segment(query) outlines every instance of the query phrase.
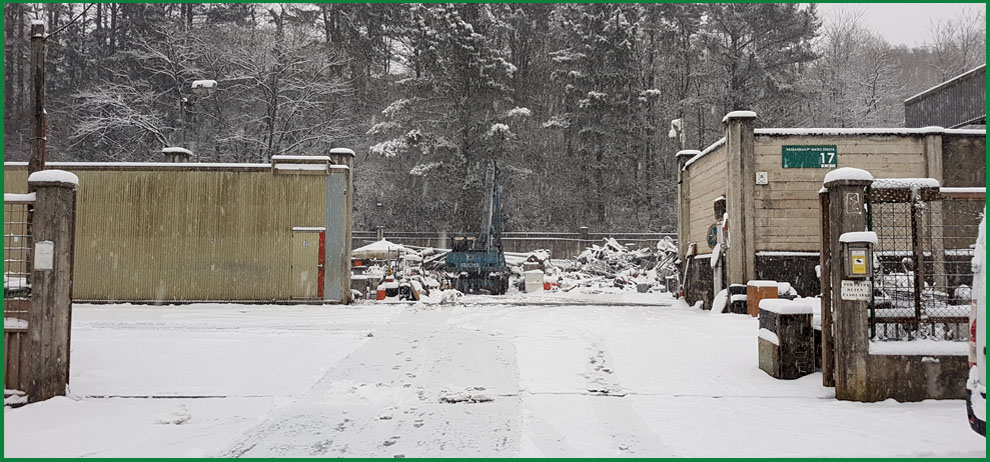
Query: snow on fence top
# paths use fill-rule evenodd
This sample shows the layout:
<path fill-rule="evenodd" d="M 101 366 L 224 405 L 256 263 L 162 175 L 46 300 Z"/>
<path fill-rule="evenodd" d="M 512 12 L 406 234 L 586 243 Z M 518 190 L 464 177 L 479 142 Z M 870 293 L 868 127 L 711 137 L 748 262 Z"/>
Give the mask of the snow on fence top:
<path fill-rule="evenodd" d="M 840 235 L 839 241 L 843 243 L 854 243 L 867 242 L 876 245 L 878 241 L 876 233 L 872 231 L 860 231 L 858 232 L 847 232 Z"/>
<path fill-rule="evenodd" d="M 939 134 L 962 135 L 986 135 L 986 130 L 970 129 L 945 129 L 941 127 L 925 127 L 921 128 L 762 128 L 754 129 L 754 135 L 773 136 L 818 136 L 841 135 L 845 136 L 866 135 L 882 135 L 905 136 Z"/>
<path fill-rule="evenodd" d="M 324 171 L 328 168 L 326 164 L 297 163 L 281 163 L 273 165 L 276 170 L 295 171 Z"/>
<path fill-rule="evenodd" d="M 986 187 L 940 187 L 940 192 L 945 193 L 981 193 L 986 194 Z"/>
<path fill-rule="evenodd" d="M 324 162 L 328 163 L 333 160 L 328 156 L 314 156 L 292 155 L 276 155 L 271 157 L 272 162 L 291 161 L 300 161 L 307 162 L 305 161 L 318 162 Z"/>
<path fill-rule="evenodd" d="M 253 169 L 266 168 L 270 168 L 272 164 L 264 163 L 196 163 L 192 162 L 188 163 L 152 162 L 47 162 L 46 166 L 51 167 L 74 168 L 85 168 L 89 169 L 100 168 L 126 168 L 133 169 L 156 168 L 166 167 L 172 169 L 197 169 L 220 168 L 226 169 L 239 168 L 249 168 Z M 5 162 L 3 167 L 27 167 L 27 162 Z"/>
<path fill-rule="evenodd" d="M 782 299 L 773 299 L 769 298 L 760 300 L 759 307 L 761 311 L 767 311 L 782 315 L 793 314 L 813 314 L 813 306 L 805 302 Z"/>
<path fill-rule="evenodd" d="M 194 154 L 189 150 L 184 148 L 178 147 L 166 147 L 161 150 L 162 153 L 178 153 L 187 155 L 191 156 Z"/>
<path fill-rule="evenodd" d="M 353 157 L 355 154 L 353 150 L 346 148 L 334 148 L 329 151 L 330 154 L 342 154 L 349 155 Z"/>
<path fill-rule="evenodd" d="M 75 174 L 61 170 L 41 170 L 31 174 L 28 179 L 28 183 L 45 183 L 52 182 L 67 183 L 76 185 L 80 184 L 78 178 Z"/>
<path fill-rule="evenodd" d="M 940 188 L 940 184 L 938 180 L 933 178 L 879 178 L 874 180 L 871 186 L 874 189 L 888 189 L 905 188 L 915 186 L 922 188 Z"/>
<path fill-rule="evenodd" d="M 755 112 L 751 111 L 732 111 L 725 115 L 722 121 L 724 123 L 731 119 L 736 118 L 756 118 L 757 116 Z"/>
<path fill-rule="evenodd" d="M 717 141 L 709 146 L 704 150 L 699 153 L 690 159 L 686 162 L 684 167 L 685 169 L 693 163 L 702 157 L 713 151 L 719 147 L 725 144 L 727 138 L 723 137 Z"/>
<path fill-rule="evenodd" d="M 876 355 L 902 355 L 961 356 L 968 355 L 968 342 L 924 339 L 917 339 L 909 341 L 892 341 L 870 342 L 869 347 L 869 354 Z"/>
<path fill-rule="evenodd" d="M 15 193 L 4 193 L 4 203 L 30 203 L 36 201 L 36 194 L 34 193 L 21 194 Z"/>
<path fill-rule="evenodd" d="M 826 186 L 831 182 L 843 180 L 860 180 L 871 181 L 875 178 L 869 172 L 864 170 L 850 167 L 843 167 L 831 171 L 827 173 L 824 179 L 824 183 Z"/>

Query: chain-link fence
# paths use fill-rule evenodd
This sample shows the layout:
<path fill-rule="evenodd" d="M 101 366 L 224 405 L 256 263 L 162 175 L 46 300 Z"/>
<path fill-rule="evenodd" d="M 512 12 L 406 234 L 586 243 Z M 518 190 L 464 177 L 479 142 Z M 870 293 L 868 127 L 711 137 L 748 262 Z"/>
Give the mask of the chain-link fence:
<path fill-rule="evenodd" d="M 870 327 L 873 340 L 907 340 L 922 339 L 964 341 L 969 338 L 968 319 L 973 276 L 970 263 L 972 259 L 983 202 L 953 199 L 942 194 L 936 181 L 928 179 L 877 179 L 867 192 L 869 209 L 868 226 L 879 236 L 874 251 L 873 298 L 870 307 Z"/>

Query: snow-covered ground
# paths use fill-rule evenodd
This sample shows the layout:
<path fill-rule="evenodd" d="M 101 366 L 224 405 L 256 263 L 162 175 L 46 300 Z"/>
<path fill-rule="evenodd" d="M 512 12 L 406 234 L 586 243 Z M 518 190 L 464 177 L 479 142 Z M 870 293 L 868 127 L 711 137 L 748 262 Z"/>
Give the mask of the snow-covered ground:
<path fill-rule="evenodd" d="M 836 401 L 818 373 L 795 381 L 776 381 L 757 368 L 757 321 L 745 315 L 715 314 L 691 309 L 659 294 L 631 294 L 605 290 L 601 293 L 517 294 L 500 297 L 465 296 L 456 304 L 361 304 L 349 306 L 269 306 L 208 304 L 164 307 L 75 305 L 73 318 L 70 396 L 4 411 L 4 456 L 554 456 L 710 456 L 960 456 L 985 457 L 985 439 L 969 430 L 963 401 L 887 402 L 868 404 Z"/>

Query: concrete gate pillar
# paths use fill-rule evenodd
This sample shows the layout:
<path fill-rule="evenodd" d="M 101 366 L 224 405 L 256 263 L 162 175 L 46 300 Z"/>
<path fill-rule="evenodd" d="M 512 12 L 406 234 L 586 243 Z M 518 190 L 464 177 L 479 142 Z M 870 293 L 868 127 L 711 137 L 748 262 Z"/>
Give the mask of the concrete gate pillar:
<path fill-rule="evenodd" d="M 829 207 L 828 211 L 829 229 L 828 243 L 829 259 L 828 268 L 831 286 L 822 288 L 830 291 L 831 307 L 822 306 L 823 311 L 830 308 L 832 316 L 835 388 L 837 399 L 861 401 L 866 392 L 869 348 L 869 323 L 868 316 L 869 300 L 843 300 L 840 288 L 844 277 L 842 260 L 843 248 L 839 238 L 843 233 L 866 231 L 867 211 L 865 207 L 866 188 L 873 183 L 872 175 L 865 171 L 853 168 L 839 168 L 826 175 L 824 185 L 827 189 Z"/>
<path fill-rule="evenodd" d="M 755 239 L 754 235 L 755 213 L 754 193 L 755 183 L 755 162 L 754 125 L 756 114 L 750 111 L 732 111 L 724 117 L 727 159 L 727 181 L 726 210 L 729 216 L 729 228 L 730 244 L 726 253 L 726 268 L 729 284 L 745 284 L 750 280 L 755 278 Z"/>
<path fill-rule="evenodd" d="M 29 345 L 27 378 L 28 384 L 26 392 L 31 402 L 43 401 L 53 397 L 65 395 L 69 377 L 73 259 L 77 178 L 74 174 L 57 170 L 41 170 L 30 175 L 28 180 L 29 186 L 36 194 L 35 207 L 31 221 L 33 245 L 31 283 L 31 300 L 28 329 Z"/>

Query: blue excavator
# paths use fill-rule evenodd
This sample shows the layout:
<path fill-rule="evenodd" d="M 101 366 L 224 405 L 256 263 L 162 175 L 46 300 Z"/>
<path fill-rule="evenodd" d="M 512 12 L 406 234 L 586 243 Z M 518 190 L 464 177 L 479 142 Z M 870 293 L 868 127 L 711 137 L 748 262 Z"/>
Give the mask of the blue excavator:
<path fill-rule="evenodd" d="M 479 236 L 456 236 L 452 238 L 451 251 L 446 254 L 444 268 L 452 279 L 451 287 L 463 293 L 484 293 L 496 295 L 503 295 L 509 287 L 509 271 L 506 264 L 501 239 L 500 198 L 500 187 L 498 183 L 499 170 L 496 162 L 490 161 L 486 174 L 485 190 L 487 195 L 483 217 L 482 230 Z"/>

